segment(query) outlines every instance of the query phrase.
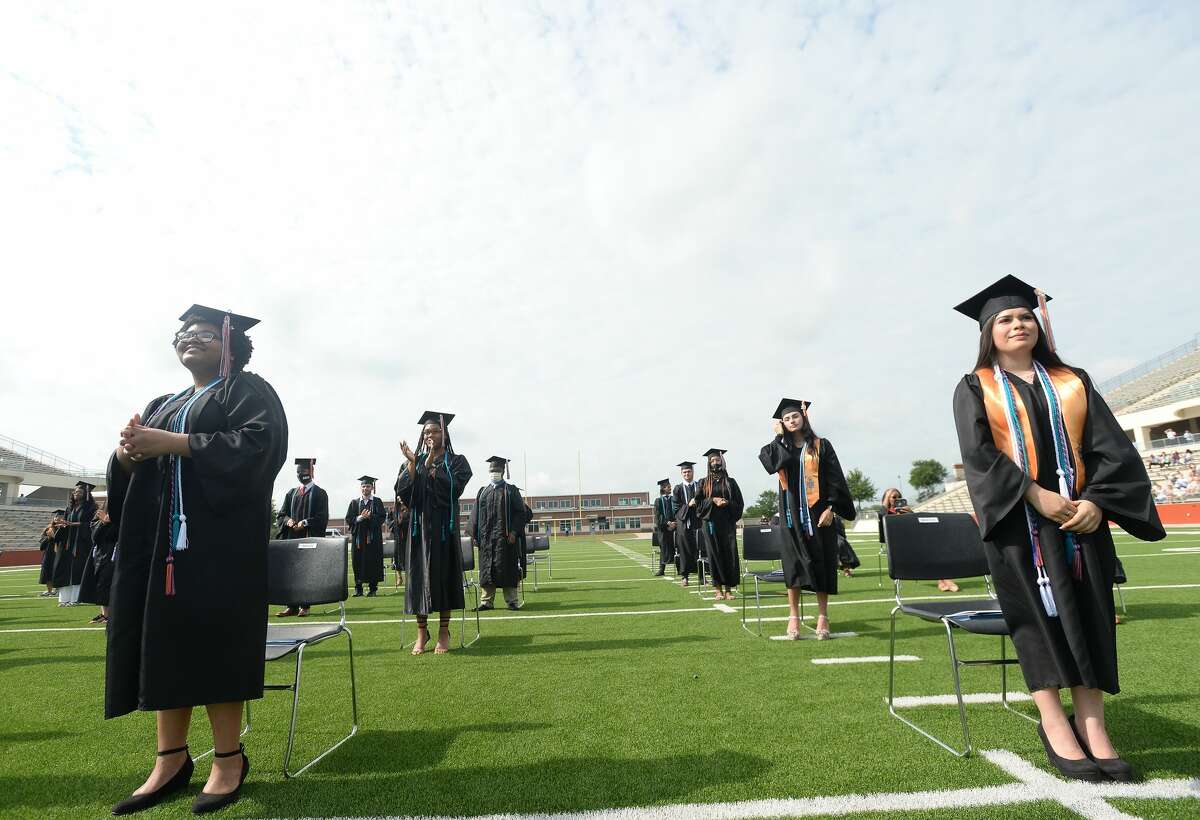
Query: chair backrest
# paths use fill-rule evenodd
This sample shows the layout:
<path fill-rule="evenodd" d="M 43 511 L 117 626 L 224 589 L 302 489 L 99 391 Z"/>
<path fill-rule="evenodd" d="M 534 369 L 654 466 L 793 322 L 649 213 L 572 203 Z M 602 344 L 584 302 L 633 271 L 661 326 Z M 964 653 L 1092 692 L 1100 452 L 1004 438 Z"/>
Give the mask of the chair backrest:
<path fill-rule="evenodd" d="M 934 580 L 944 578 L 961 579 L 988 575 L 989 569 L 978 527 L 971 515 L 964 513 L 908 513 L 884 516 L 883 523 L 886 538 L 889 576 L 895 580 Z"/>
<path fill-rule="evenodd" d="M 745 525 L 742 532 L 743 538 L 743 560 L 759 560 L 776 561 L 780 560 L 780 554 L 778 540 L 780 536 L 780 527 L 776 525 Z"/>
<path fill-rule="evenodd" d="M 268 604 L 290 605 L 298 603 L 325 604 L 345 601 L 348 597 L 347 574 L 347 539 L 343 537 L 312 538 L 273 540 L 268 543 Z"/>
<path fill-rule="evenodd" d="M 469 536 L 464 536 L 460 538 L 460 547 L 462 554 L 464 572 L 475 570 L 475 555 L 472 540 Z"/>
<path fill-rule="evenodd" d="M 550 549 L 550 537 L 547 535 L 534 535 L 528 537 L 528 542 L 531 547 L 531 551 L 546 551 Z"/>
<path fill-rule="evenodd" d="M 395 556 L 396 552 L 394 539 L 385 539 L 383 542 L 383 550 L 382 554 L 384 558 L 391 558 Z"/>

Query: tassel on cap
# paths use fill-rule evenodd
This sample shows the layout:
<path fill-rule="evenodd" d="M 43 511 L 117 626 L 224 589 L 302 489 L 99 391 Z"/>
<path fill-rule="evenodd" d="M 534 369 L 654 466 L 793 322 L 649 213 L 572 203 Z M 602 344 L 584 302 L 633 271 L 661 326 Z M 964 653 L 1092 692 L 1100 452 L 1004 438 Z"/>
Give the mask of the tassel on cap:
<path fill-rule="evenodd" d="M 222 379 L 228 379 L 231 369 L 231 357 L 230 342 L 231 320 L 230 315 L 225 313 L 222 323 L 222 351 L 219 374 Z"/>
<path fill-rule="evenodd" d="M 1047 344 L 1052 353 L 1056 351 L 1056 345 L 1048 311 L 1047 298 L 1044 292 L 1040 289 L 1035 289 L 1039 309 L 1042 315 Z"/>

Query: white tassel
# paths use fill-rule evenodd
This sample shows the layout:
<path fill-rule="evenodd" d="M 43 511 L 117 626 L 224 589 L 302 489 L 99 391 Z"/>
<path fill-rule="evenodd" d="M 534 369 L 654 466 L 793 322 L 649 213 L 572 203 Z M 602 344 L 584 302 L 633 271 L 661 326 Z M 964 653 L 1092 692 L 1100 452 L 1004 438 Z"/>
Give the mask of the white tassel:
<path fill-rule="evenodd" d="M 1043 605 L 1048 616 L 1052 618 L 1058 617 L 1058 613 L 1050 580 L 1046 573 L 1044 568 L 1039 567 L 1037 580 L 1039 591 Z"/>
<path fill-rule="evenodd" d="M 186 516 L 182 512 L 179 516 L 179 523 L 180 521 L 178 536 L 174 548 L 175 553 L 185 551 L 188 547 Z"/>
<path fill-rule="evenodd" d="M 1071 494 L 1070 487 L 1067 482 L 1064 471 L 1058 468 L 1057 473 L 1059 482 L 1060 494 L 1068 500 L 1071 500 Z"/>

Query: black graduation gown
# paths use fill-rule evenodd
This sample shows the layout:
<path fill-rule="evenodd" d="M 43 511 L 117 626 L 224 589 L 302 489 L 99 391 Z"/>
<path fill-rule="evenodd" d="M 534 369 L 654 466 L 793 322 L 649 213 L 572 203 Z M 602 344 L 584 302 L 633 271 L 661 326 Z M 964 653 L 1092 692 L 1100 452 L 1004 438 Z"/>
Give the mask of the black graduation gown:
<path fill-rule="evenodd" d="M 432 613 L 464 608 L 463 569 L 457 513 L 459 499 L 472 474 L 468 461 L 462 455 L 454 454 L 440 461 L 431 473 L 424 466 L 424 455 L 418 455 L 417 476 L 410 476 L 406 465 L 400 472 L 394 486 L 396 496 L 410 508 L 410 520 L 404 534 L 405 565 L 408 574 L 405 592 L 405 612 L 412 614 L 427 615 Z"/>
<path fill-rule="evenodd" d="M 78 506 L 67 510 L 66 520 L 73 525 L 63 528 L 64 548 L 58 552 L 53 575 L 55 588 L 80 584 L 86 567 L 90 560 L 92 547 L 90 524 L 97 508 L 94 502 L 84 502 Z"/>
<path fill-rule="evenodd" d="M 711 583 L 719 588 L 737 586 L 740 581 L 740 564 L 737 549 L 737 525 L 743 513 L 744 505 L 739 486 L 733 478 L 728 477 L 726 486 L 721 486 L 724 482 L 715 482 L 711 498 L 705 491 L 705 482 L 699 482 L 697 498 L 697 516 L 701 521 L 700 540 L 711 568 Z M 716 505 L 713 499 L 718 497 L 724 498 L 729 502 L 723 506 Z"/>
<path fill-rule="evenodd" d="M 117 533 L 116 527 L 112 522 L 102 523 L 94 520 L 91 528 L 93 547 L 90 560 L 85 570 L 80 590 L 79 601 L 104 606 L 108 604 L 110 595 L 112 574 L 112 555 L 116 545 Z"/>
<path fill-rule="evenodd" d="M 1044 521 L 1039 529 L 1045 567 L 1050 578 L 1059 617 L 1049 618 L 1039 596 L 1023 497 L 1031 479 L 994 443 L 977 375 L 967 374 L 956 388 L 953 405 L 966 479 L 996 591 L 1029 690 L 1083 686 L 1115 694 L 1119 689 L 1112 589 L 1116 555 L 1109 520 L 1141 540 L 1155 541 L 1165 537 L 1151 494 L 1151 486 L 1140 457 L 1085 373 L 1075 369 L 1087 388 L 1088 409 L 1081 446 L 1086 482 L 1080 498 L 1096 503 L 1106 518 L 1095 533 L 1077 537 L 1082 550 L 1083 578 L 1075 582 L 1065 561 L 1064 534 L 1054 522 Z M 1038 457 L 1038 484 L 1057 493 L 1057 469 L 1045 395 L 1042 390 L 1014 376 L 1009 378 L 1028 411 Z"/>
<path fill-rule="evenodd" d="M 672 494 L 661 494 L 655 501 L 655 524 L 653 536 L 655 545 L 660 548 L 660 565 L 664 567 L 667 563 L 675 561 L 675 542 L 674 531 L 668 528 L 668 524 L 675 520 Z"/>
<path fill-rule="evenodd" d="M 527 535 L 527 527 L 533 520 L 533 512 L 530 506 L 522 500 L 522 512 L 520 524 L 518 531 L 518 541 L 519 549 L 518 553 L 520 568 L 520 576 L 523 580 L 527 575 L 528 550 Z"/>
<path fill-rule="evenodd" d="M 372 495 L 369 503 L 370 511 L 369 517 L 360 521 L 356 519 L 364 510 L 363 498 L 359 497 L 350 502 L 346 513 L 345 520 L 351 539 L 352 565 L 356 587 L 366 584 L 377 585 L 384 577 L 383 550 L 383 527 L 387 513 L 383 502 L 376 496 Z"/>
<path fill-rule="evenodd" d="M 789 491 L 784 492 L 780 486 L 778 509 L 780 523 L 778 541 L 786 587 L 831 594 L 838 593 L 838 571 L 839 565 L 837 532 L 835 526 L 819 527 L 817 523 L 822 513 L 829 508 L 844 519 L 853 520 L 856 516 L 856 510 L 835 450 L 828 439 L 820 439 L 818 463 L 818 501 L 808 509 L 814 533 L 810 538 L 804 530 L 798 504 L 808 502 L 800 481 L 801 448 L 786 444 L 782 435 L 777 437 L 761 449 L 759 459 L 768 473 L 777 474 L 780 469 L 786 469 Z"/>
<path fill-rule="evenodd" d="M 691 485 L 680 483 L 673 488 L 672 495 L 675 512 L 676 528 L 674 532 L 674 545 L 676 552 L 677 569 L 685 578 L 696 571 L 699 552 L 698 538 L 700 527 L 695 508 L 688 506 L 688 502 L 696 496 L 698 483 L 693 481 Z"/>
<path fill-rule="evenodd" d="M 261 698 L 265 667 L 264 645 L 267 628 L 267 555 L 273 482 L 286 458 L 288 434 L 285 412 L 273 388 L 259 376 L 244 371 L 197 401 L 190 412 L 187 427 L 191 456 L 180 461 L 189 548 L 174 555 L 175 596 L 165 595 L 165 565 L 170 532 L 170 496 L 167 483 L 168 457 L 141 462 L 127 474 L 113 455 L 108 468 L 109 511 L 120 530 L 110 601 L 105 702 L 105 717 L 116 717 L 136 709 L 157 710 Z M 165 430 L 190 393 L 169 404 L 164 396 L 149 403 L 142 415 L 145 424 Z"/>
<path fill-rule="evenodd" d="M 393 543 L 393 555 L 391 563 L 391 568 L 396 571 L 404 571 L 404 552 L 403 545 L 406 531 L 409 521 L 408 513 L 406 512 L 398 517 L 392 513 L 389 519 L 388 526 Z"/>
<path fill-rule="evenodd" d="M 516 487 L 506 482 L 485 484 L 478 492 L 470 516 L 467 531 L 478 550 L 479 583 L 483 587 L 515 588 L 521 580 L 521 562 L 523 547 L 524 514 L 522 497 Z M 510 534 L 514 537 L 511 544 L 507 538 Z"/>
<path fill-rule="evenodd" d="M 43 533 L 39 541 L 39 548 L 42 552 L 42 556 L 38 584 L 43 585 L 53 585 L 54 568 L 57 555 L 57 545 L 62 539 L 61 529 L 58 533 L 50 534 Z"/>
<path fill-rule="evenodd" d="M 286 539 L 324 537 L 328 526 L 329 514 L 328 494 L 323 488 L 310 483 L 303 496 L 299 496 L 299 488 L 291 488 L 286 495 L 282 505 L 277 512 L 276 521 L 278 527 L 277 538 Z M 307 527 L 287 528 L 285 524 L 289 517 L 297 522 L 306 521 Z"/>

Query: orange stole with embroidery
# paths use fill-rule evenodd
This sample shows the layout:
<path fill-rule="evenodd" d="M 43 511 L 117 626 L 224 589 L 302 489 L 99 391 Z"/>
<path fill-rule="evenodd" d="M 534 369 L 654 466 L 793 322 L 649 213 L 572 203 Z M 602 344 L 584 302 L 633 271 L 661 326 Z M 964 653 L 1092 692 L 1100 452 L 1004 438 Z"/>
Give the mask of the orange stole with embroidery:
<path fill-rule="evenodd" d="M 1088 408 L 1086 386 L 1074 372 L 1066 368 L 1047 368 L 1047 372 L 1058 394 L 1066 433 L 1074 458 L 1076 479 L 1074 488 L 1076 495 L 1082 492 L 1086 479 L 1081 447 Z M 1019 465 L 1009 427 L 1003 390 L 992 369 L 982 368 L 975 372 L 983 392 L 984 406 L 994 442 L 998 449 Z M 1025 445 L 1025 455 L 1030 477 L 1036 481 L 1038 477 L 1038 456 L 1027 409 L 1024 405 L 1019 392 L 1014 388 L 1012 393 Z"/>
<path fill-rule="evenodd" d="M 819 485 L 819 454 L 821 441 L 818 437 L 815 441 L 814 446 L 806 448 L 804 455 L 804 470 L 806 503 L 810 509 L 820 500 Z M 789 491 L 789 487 L 786 469 L 780 469 L 777 474 L 781 486 L 784 491 Z"/>

